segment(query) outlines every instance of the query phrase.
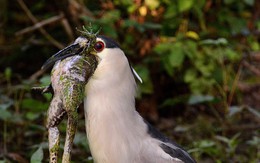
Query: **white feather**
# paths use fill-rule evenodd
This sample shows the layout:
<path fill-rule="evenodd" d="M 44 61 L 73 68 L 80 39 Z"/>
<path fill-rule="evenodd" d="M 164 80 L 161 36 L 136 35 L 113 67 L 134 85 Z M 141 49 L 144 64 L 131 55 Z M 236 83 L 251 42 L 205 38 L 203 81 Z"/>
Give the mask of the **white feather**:
<path fill-rule="evenodd" d="M 135 80 L 127 59 L 124 54 L 123 51 L 118 48 L 111 49 L 105 49 L 100 53 L 97 54 L 100 59 L 98 66 L 93 75 L 86 86 L 85 92 L 86 96 L 84 103 L 86 122 L 86 130 L 90 148 L 93 158 L 96 163 L 147 163 L 145 162 L 154 163 L 167 163 L 180 162 L 180 160 L 175 160 L 160 148 L 158 140 L 150 137 L 147 132 L 147 127 L 142 118 L 136 111 L 135 106 L 135 101 L 136 85 Z"/>
<path fill-rule="evenodd" d="M 140 82 L 141 83 L 143 83 L 142 79 L 139 75 L 135 70 L 133 67 L 131 67 L 133 72 L 135 76 Z"/>

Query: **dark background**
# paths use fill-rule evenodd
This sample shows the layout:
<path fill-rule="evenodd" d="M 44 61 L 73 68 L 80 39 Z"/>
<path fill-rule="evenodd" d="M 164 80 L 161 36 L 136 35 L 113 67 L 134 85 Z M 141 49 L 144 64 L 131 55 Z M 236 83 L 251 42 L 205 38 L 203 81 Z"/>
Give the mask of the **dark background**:
<path fill-rule="evenodd" d="M 58 1 L 44 0 L 35 1 L 31 0 L 0 0 L 0 162 L 48 162 L 47 133 L 45 126 L 46 113 L 51 96 L 38 93 L 31 90 L 32 86 L 44 86 L 50 83 L 49 71 L 44 73 L 39 69 L 49 57 L 72 42 L 79 34 L 75 28 L 81 29 L 82 25 L 87 26 L 91 23 L 95 31 L 101 28 L 101 33 L 115 39 L 121 46 L 132 64 L 143 80 L 143 84 L 139 84 L 139 91 L 137 99 L 137 109 L 148 120 L 169 137 L 180 144 L 199 162 L 211 163 L 216 162 L 260 162 L 260 139 L 259 135 L 260 121 L 260 72 L 259 68 L 260 58 L 260 46 L 259 42 L 260 30 L 260 1 L 254 0 L 184 0 L 173 1 L 169 0 L 116 0 L 112 1 L 62 0 Z M 91 162 L 90 154 L 86 140 L 84 123 L 83 108 L 79 109 L 80 116 L 78 132 L 75 139 L 72 158 L 73 162 Z M 66 129 L 64 121 L 60 126 L 63 136 L 61 145 L 63 143 Z"/>

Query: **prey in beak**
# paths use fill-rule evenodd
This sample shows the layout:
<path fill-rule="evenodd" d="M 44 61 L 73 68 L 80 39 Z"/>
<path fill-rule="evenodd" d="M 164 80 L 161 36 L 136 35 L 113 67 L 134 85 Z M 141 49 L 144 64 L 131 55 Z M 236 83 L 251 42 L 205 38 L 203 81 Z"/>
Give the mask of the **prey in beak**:
<path fill-rule="evenodd" d="M 61 50 L 52 56 L 45 62 L 41 68 L 42 69 L 47 69 L 55 64 L 55 62 L 59 61 L 71 56 L 78 55 L 82 54 L 82 53 L 85 49 L 89 48 L 91 41 L 87 39 L 81 36 L 82 37 L 78 37 L 73 44 L 70 45 Z"/>
<path fill-rule="evenodd" d="M 52 163 L 58 163 L 58 156 L 60 136 L 58 126 L 63 119 L 66 113 L 68 117 L 67 126 L 66 137 L 62 159 L 62 163 L 69 163 L 71 159 L 71 153 L 74 137 L 76 132 L 78 119 L 78 115 L 77 110 L 80 104 L 83 102 L 85 85 L 86 85 L 89 79 L 94 72 L 97 66 L 97 59 L 95 55 L 90 54 L 94 43 L 95 43 L 97 34 L 90 32 L 86 31 L 83 35 L 77 38 L 74 43 L 63 49 L 58 52 L 51 57 L 43 64 L 42 69 L 46 69 L 54 65 L 51 74 L 51 87 L 47 87 L 53 89 L 53 97 L 49 106 L 47 114 L 47 123 L 49 147 L 50 161 Z"/>

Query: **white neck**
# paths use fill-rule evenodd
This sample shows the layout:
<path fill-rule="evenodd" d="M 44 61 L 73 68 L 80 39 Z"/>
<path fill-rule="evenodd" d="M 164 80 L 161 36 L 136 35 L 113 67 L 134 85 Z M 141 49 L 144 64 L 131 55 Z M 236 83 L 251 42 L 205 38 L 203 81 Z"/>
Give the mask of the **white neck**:
<path fill-rule="evenodd" d="M 110 55 L 110 58 L 102 58 L 96 70 L 86 87 L 86 97 L 84 103 L 85 107 L 86 127 L 90 148 L 94 160 L 98 163 L 111 163 L 134 162 L 134 160 L 131 161 L 134 157 L 129 154 L 136 155 L 139 150 L 135 148 L 141 145 L 141 138 L 143 138 L 146 132 L 146 127 L 142 119 L 135 109 L 135 101 L 136 83 L 130 67 L 126 58 L 124 55 L 114 57 Z M 120 154 L 120 161 L 117 157 L 119 152 Z"/>

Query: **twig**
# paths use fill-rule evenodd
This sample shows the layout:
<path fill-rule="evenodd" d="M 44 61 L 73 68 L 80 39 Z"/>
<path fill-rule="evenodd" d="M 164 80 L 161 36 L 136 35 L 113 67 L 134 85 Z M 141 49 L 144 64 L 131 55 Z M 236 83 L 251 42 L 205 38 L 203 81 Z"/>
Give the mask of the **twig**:
<path fill-rule="evenodd" d="M 260 52 L 256 52 L 254 53 L 250 56 L 254 61 L 259 62 L 260 62 Z"/>
<path fill-rule="evenodd" d="M 63 45 L 57 41 L 50 35 L 48 34 L 46 30 L 41 27 L 38 28 L 40 32 L 44 35 L 44 37 L 48 40 L 55 46 L 60 49 L 63 49 L 64 47 L 64 45 Z M 35 25 L 36 23 L 37 25 L 38 21 L 32 14 L 26 5 L 23 0 L 17 0 L 22 9 L 24 10 L 26 14 Z"/>
<path fill-rule="evenodd" d="M 241 73 L 242 68 L 242 64 L 240 64 L 236 75 L 233 83 L 232 86 L 230 93 L 228 97 L 228 105 L 231 106 L 231 102 L 232 102 L 235 91 L 238 85 L 238 83 Z"/>
<path fill-rule="evenodd" d="M 258 130 L 260 129 L 260 125 L 254 124 L 246 124 L 244 125 L 237 125 L 225 127 L 223 127 L 223 130 L 228 131 L 234 131 L 232 132 L 236 131 L 240 131 L 253 130 Z"/>
<path fill-rule="evenodd" d="M 67 19 L 63 17 L 61 21 L 62 25 L 63 25 L 64 29 L 66 32 L 71 42 L 72 41 L 74 40 L 73 32 L 71 28 Z"/>
<path fill-rule="evenodd" d="M 29 80 L 32 81 L 37 80 L 35 79 L 39 78 L 39 76 L 43 75 L 45 71 L 46 70 L 41 69 L 39 70 L 30 76 Z"/>
<path fill-rule="evenodd" d="M 246 61 L 244 61 L 242 62 L 243 66 L 244 66 L 250 70 L 250 71 L 254 73 L 258 76 L 260 76 L 260 70 L 255 67 L 256 66 L 251 65 Z"/>
<path fill-rule="evenodd" d="M 63 14 L 59 14 L 61 15 L 54 16 L 50 18 L 37 23 L 30 27 L 28 27 L 19 31 L 14 34 L 17 36 L 18 36 L 31 32 L 40 28 L 46 25 L 62 20 L 64 17 L 64 15 Z"/>
<path fill-rule="evenodd" d="M 237 85 L 238 89 L 244 93 L 249 93 L 255 90 L 258 90 L 260 88 L 260 84 L 254 84 L 252 85 L 241 82 L 238 82 Z"/>
<path fill-rule="evenodd" d="M 72 6 L 78 10 L 80 10 L 83 14 L 88 16 L 92 18 L 94 18 L 94 16 L 90 10 L 84 5 L 78 4 L 80 3 L 74 0 L 70 0 L 72 1 L 69 1 Z"/>

